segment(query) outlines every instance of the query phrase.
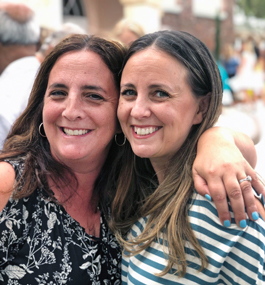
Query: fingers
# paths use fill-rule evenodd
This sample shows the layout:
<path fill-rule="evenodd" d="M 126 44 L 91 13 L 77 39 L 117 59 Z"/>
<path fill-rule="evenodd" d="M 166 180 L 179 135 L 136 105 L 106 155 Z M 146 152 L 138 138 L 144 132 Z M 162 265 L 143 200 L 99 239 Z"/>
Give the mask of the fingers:
<path fill-rule="evenodd" d="M 250 175 L 252 178 L 252 183 L 251 183 L 253 187 L 257 193 L 258 194 L 262 194 L 265 199 L 265 191 L 264 182 L 263 184 L 259 178 L 259 175 L 255 172 L 252 173 Z"/>
<path fill-rule="evenodd" d="M 223 164 L 222 168 L 208 168 L 206 174 L 198 171 L 194 166 L 193 169 L 193 173 L 194 185 L 197 191 L 200 195 L 204 196 L 209 200 L 215 203 L 221 223 L 225 226 L 230 226 L 231 220 L 227 198 L 228 196 L 231 207 L 234 214 L 235 221 L 238 226 L 243 227 L 247 226 L 246 219 L 246 211 L 250 220 L 256 220 L 259 218 L 259 214 L 256 203 L 256 199 L 253 193 L 252 186 L 258 194 L 262 194 L 265 198 L 265 190 L 264 186 L 260 181 L 254 169 L 247 164 L 242 164 L 242 163 L 236 166 Z M 246 178 L 248 175 L 252 177 L 252 181 L 244 181 L 239 184 L 239 180 Z M 242 167 L 241 171 L 238 171 L 239 167 Z"/>
<path fill-rule="evenodd" d="M 260 180 L 256 172 L 251 168 L 249 168 L 246 172 L 252 179 L 252 181 L 244 181 L 240 183 L 239 183 L 242 193 L 244 201 L 248 216 L 253 221 L 258 219 L 259 218 L 258 209 L 256 203 L 256 199 L 253 193 L 253 191 L 252 187 L 255 189 L 258 194 L 260 194 L 264 195 L 265 193 L 264 186 Z M 239 180 L 246 178 L 248 176 L 244 173 L 239 176 L 238 175 Z"/>
<path fill-rule="evenodd" d="M 225 186 L 232 210 L 233 211 L 236 224 L 242 228 L 246 227 L 247 223 L 246 224 L 246 219 L 245 206 L 249 207 L 249 210 L 253 210 L 256 211 L 256 206 L 253 193 L 251 193 L 252 191 L 250 182 L 246 181 L 239 184 L 238 180 L 236 178 L 232 179 L 224 179 Z M 250 199 L 247 201 L 244 199 L 246 198 Z M 242 179 L 246 177 L 246 176 L 239 178 Z M 252 207 L 255 206 L 255 208 Z M 243 193 L 244 190 L 244 195 Z"/>
<path fill-rule="evenodd" d="M 210 201 L 211 201 L 211 198 L 208 186 L 205 180 L 195 171 L 193 171 L 193 174 L 194 186 L 197 192 L 201 195 L 205 197 Z"/>
<path fill-rule="evenodd" d="M 227 195 L 222 179 L 218 176 L 208 178 L 208 185 L 206 181 L 206 180 L 202 178 L 200 174 L 197 172 L 195 168 L 193 168 L 193 174 L 194 186 L 197 192 L 201 195 L 205 197 L 210 201 L 214 201 L 218 214 L 219 217 L 222 224 L 227 227 L 230 226 L 231 222 L 230 212 L 229 211 L 227 199 Z"/>
<path fill-rule="evenodd" d="M 227 198 L 227 194 L 222 180 L 220 179 L 215 179 L 217 180 L 213 180 L 208 184 L 209 190 L 211 194 L 212 200 L 215 204 L 218 214 L 219 218 L 221 222 L 225 227 L 229 227 L 231 224 L 231 219 Z"/>
<path fill-rule="evenodd" d="M 245 210 L 246 208 L 248 216 L 252 220 L 257 220 L 259 217 L 254 195 L 252 189 L 251 183 L 249 181 L 245 181 L 239 184 L 239 180 L 245 178 L 247 175 L 243 173 L 239 177 L 241 178 L 237 179 L 236 177 L 231 178 L 231 176 L 224 176 L 221 180 L 220 176 L 215 176 L 208 180 L 208 184 L 195 170 L 193 173 L 194 180 L 194 184 L 195 188 L 199 194 L 204 196 L 210 201 L 214 201 L 221 223 L 228 228 L 231 224 L 231 218 L 227 198 L 229 199 L 232 210 L 234 214 L 235 223 L 242 228 L 247 227 L 246 218 L 247 218 Z M 254 179 L 251 181 L 254 183 L 261 193 L 264 191 L 264 187 L 258 180 Z M 255 174 L 253 174 L 253 175 L 255 179 Z"/>
<path fill-rule="evenodd" d="M 258 211 L 258 209 L 256 203 L 256 199 L 253 193 L 252 187 L 255 189 L 258 194 L 260 194 L 264 195 L 265 193 L 264 186 L 261 181 L 260 181 L 256 172 L 254 171 L 249 170 L 250 175 L 252 179 L 252 181 L 251 182 L 247 181 L 240 183 L 240 188 L 241 186 L 242 193 L 249 218 L 253 220 L 257 220 L 259 216 Z"/>
<path fill-rule="evenodd" d="M 223 180 L 218 180 L 214 183 L 208 185 L 212 198 L 216 206 L 220 220 L 225 226 L 229 226 L 230 219 L 230 215 L 226 198 L 227 194 L 233 212 L 236 224 L 242 228 L 247 226 L 245 208 L 248 215 L 251 220 L 257 220 L 259 217 L 254 195 L 252 189 L 251 183 L 249 181 L 245 181 L 239 184 L 239 180 L 244 178 L 248 175 L 242 174 L 238 180 L 227 177 L 224 177 Z"/>

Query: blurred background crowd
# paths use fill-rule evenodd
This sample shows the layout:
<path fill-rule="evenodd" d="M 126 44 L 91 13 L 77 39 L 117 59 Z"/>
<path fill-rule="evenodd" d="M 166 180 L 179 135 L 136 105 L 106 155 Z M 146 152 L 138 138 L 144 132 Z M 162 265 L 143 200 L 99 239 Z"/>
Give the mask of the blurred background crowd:
<path fill-rule="evenodd" d="M 246 133 L 254 140 L 258 154 L 258 160 L 257 171 L 265 178 L 265 42 L 265 0 L 259 0 L 108 0 L 0 0 L 0 141 L 4 139 L 12 123 L 25 107 L 33 80 L 39 65 L 56 44 L 69 34 L 76 33 L 82 33 L 93 34 L 107 38 L 118 40 L 127 45 L 139 37 L 147 33 L 165 29 L 186 31 L 194 35 L 204 42 L 214 55 L 218 64 L 223 81 L 223 109 L 218 124 L 236 129 Z M 25 53 L 24 48 L 15 51 L 10 48 L 15 45 L 17 49 L 21 43 L 13 42 L 4 38 L 10 19 L 21 24 L 36 25 L 41 29 L 36 34 L 37 39 L 30 43 L 22 44 L 28 46 L 34 43 L 34 49 Z M 1 10 L 1 4 L 10 2 L 26 4 L 31 10 L 14 10 L 5 11 L 8 15 L 8 20 Z M 13 66 L 13 71 L 9 64 L 25 57 L 31 61 L 20 63 L 23 68 L 31 66 L 31 71 Z M 21 88 L 28 80 L 28 84 L 23 98 Z M 2 126 L 6 126 L 6 130 L 1 130 Z M 24 83 L 18 82 L 19 77 Z M 22 75 L 18 74 L 19 69 Z M 16 94 L 14 98 L 12 94 Z"/>

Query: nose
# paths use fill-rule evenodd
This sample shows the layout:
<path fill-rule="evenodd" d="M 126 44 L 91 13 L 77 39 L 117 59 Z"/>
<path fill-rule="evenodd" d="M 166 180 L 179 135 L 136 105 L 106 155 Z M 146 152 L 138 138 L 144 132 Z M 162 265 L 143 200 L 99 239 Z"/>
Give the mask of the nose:
<path fill-rule="evenodd" d="M 151 114 L 150 106 L 150 102 L 147 98 L 139 96 L 138 95 L 136 99 L 133 103 L 133 106 L 131 110 L 131 116 L 137 119 L 140 119 L 149 117 Z"/>
<path fill-rule="evenodd" d="M 65 105 L 64 109 L 61 115 L 71 121 L 75 121 L 74 120 L 83 118 L 85 115 L 85 113 L 83 107 L 84 104 L 79 96 L 73 94 L 73 95 L 68 94 L 68 96 L 66 100 L 65 101 Z"/>

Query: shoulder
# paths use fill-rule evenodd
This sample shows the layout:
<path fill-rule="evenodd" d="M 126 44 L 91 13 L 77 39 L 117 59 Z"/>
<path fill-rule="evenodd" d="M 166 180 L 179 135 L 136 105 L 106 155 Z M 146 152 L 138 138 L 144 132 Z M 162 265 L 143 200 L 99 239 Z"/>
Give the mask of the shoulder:
<path fill-rule="evenodd" d="M 127 240 L 128 239 L 134 238 L 138 236 L 142 233 L 144 228 L 146 225 L 148 218 L 149 217 L 143 217 L 139 219 L 132 227 L 127 236 Z"/>
<path fill-rule="evenodd" d="M 264 209 L 265 205 L 264 205 L 261 203 L 263 202 L 258 199 L 256 199 L 256 205 L 258 209 L 258 211 L 262 217 L 265 222 L 265 207 Z"/>
<path fill-rule="evenodd" d="M 15 181 L 15 171 L 12 165 L 7 162 L 0 162 L 0 212 L 1 212 L 7 203 L 12 193 L 13 188 Z"/>

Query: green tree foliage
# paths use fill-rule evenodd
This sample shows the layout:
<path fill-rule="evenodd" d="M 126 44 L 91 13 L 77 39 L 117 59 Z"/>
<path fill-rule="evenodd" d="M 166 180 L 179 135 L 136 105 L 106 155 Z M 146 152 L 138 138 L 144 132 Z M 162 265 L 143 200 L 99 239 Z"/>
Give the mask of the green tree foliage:
<path fill-rule="evenodd" d="M 241 9 L 245 12 L 246 16 L 254 16 L 260 18 L 265 18 L 265 0 L 236 0 L 236 2 L 240 9 Z"/>

